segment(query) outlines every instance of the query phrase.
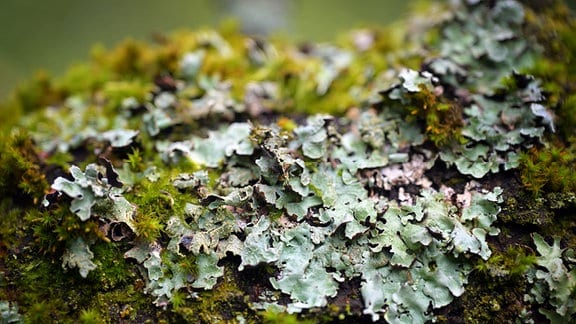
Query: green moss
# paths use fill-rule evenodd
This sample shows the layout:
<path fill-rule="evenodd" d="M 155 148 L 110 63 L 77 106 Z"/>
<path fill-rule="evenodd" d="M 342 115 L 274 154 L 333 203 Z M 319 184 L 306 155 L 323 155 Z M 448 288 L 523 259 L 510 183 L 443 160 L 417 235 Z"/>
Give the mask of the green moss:
<path fill-rule="evenodd" d="M 436 95 L 432 91 L 421 85 L 420 91 L 410 95 L 411 103 L 405 108 L 409 110 L 409 118 L 415 118 L 426 125 L 425 128 L 427 137 L 431 141 L 438 147 L 444 147 L 453 144 L 462 144 L 465 140 L 461 133 L 462 127 L 464 125 L 462 108 L 459 103 L 451 101 L 443 97 Z"/>
<path fill-rule="evenodd" d="M 143 103 L 148 97 L 153 88 L 148 82 L 144 82 L 143 80 L 136 79 L 134 80 L 110 81 L 102 85 L 101 95 L 102 95 L 107 99 L 105 115 L 115 116 L 122 113 L 122 109 L 121 109 L 123 101 L 127 98 L 131 98 L 137 102 L 135 103 Z"/>
<path fill-rule="evenodd" d="M 123 44 L 108 52 L 104 48 L 98 47 L 93 49 L 93 60 L 100 67 L 112 72 L 115 78 L 130 79 L 134 78 L 153 77 L 158 68 L 156 62 L 158 53 L 148 47 L 145 43 L 134 40 L 126 40 Z"/>
<path fill-rule="evenodd" d="M 100 242 L 90 247 L 94 254 L 94 259 L 97 260 L 97 267 L 92 275 L 98 286 L 104 291 L 109 291 L 115 289 L 124 287 L 135 281 L 137 277 L 131 265 L 123 256 L 124 253 L 119 246 L 116 245 L 109 242 Z"/>
<path fill-rule="evenodd" d="M 467 287 L 466 292 L 454 303 L 441 311 L 440 322 L 450 322 L 453 312 L 462 313 L 461 320 L 466 323 L 483 323 L 490 321 L 507 322 L 515 318 L 519 318 L 522 313 L 531 310 L 531 304 L 523 302 L 523 296 L 530 290 L 523 276 L 531 269 L 535 267 L 536 259 L 534 252 L 526 247 L 517 245 L 508 247 L 502 251 L 497 250 L 488 261 L 479 260 L 470 278 L 470 283 Z"/>
<path fill-rule="evenodd" d="M 152 320 L 155 322 L 159 319 L 165 319 L 174 322 L 175 319 L 169 311 L 154 307 L 152 303 L 152 298 L 144 293 L 139 286 L 139 280 L 133 280 L 130 284 L 119 286 L 117 288 L 105 291 L 98 291 L 86 305 L 91 309 L 98 311 L 98 315 L 107 323 L 130 322 L 146 323 Z"/>
<path fill-rule="evenodd" d="M 48 321 L 53 318 L 62 317 L 61 314 L 57 315 L 53 313 L 54 309 L 60 306 L 53 303 L 52 304 L 48 301 L 40 301 L 42 302 L 37 302 L 30 305 L 26 312 L 25 322 L 30 323 L 40 323 Z"/>
<path fill-rule="evenodd" d="M 318 322 L 310 319 L 303 319 L 298 316 L 294 314 L 290 314 L 279 312 L 269 311 L 265 311 L 260 314 L 263 319 L 263 323 L 270 324 L 276 323 L 283 324 L 298 324 L 296 323 L 311 324 Z"/>
<path fill-rule="evenodd" d="M 29 253 L 17 252 L 16 257 L 8 259 L 7 265 L 11 271 L 4 273 L 6 285 L 2 287 L 4 292 L 9 292 L 11 299 L 17 302 L 21 311 L 25 316 L 25 321 L 31 323 L 52 322 L 67 323 L 84 322 L 107 323 L 128 320 L 143 322 L 147 319 L 154 318 L 168 318 L 170 314 L 154 308 L 152 301 L 138 286 L 138 276 L 123 258 L 122 253 L 117 246 L 103 242 L 92 247 L 98 263 L 98 268 L 90 273 L 88 278 L 84 279 L 75 271 L 64 272 L 62 268 L 59 253 Z M 127 311 L 128 305 L 133 310 Z"/>
<path fill-rule="evenodd" d="M 69 209 L 67 205 L 61 205 L 45 212 L 39 212 L 36 210 L 30 210 L 25 214 L 24 219 L 29 225 L 38 248 L 45 252 L 61 252 L 69 242 L 71 242 L 79 236 L 82 236 L 91 240 L 108 240 L 100 230 L 100 226 L 96 220 L 90 220 L 83 222 L 74 214 Z"/>
<path fill-rule="evenodd" d="M 534 148 L 520 156 L 521 174 L 523 185 L 536 196 L 540 195 L 544 192 L 576 192 L 576 170 L 574 166 L 576 162 L 576 141 L 568 147 L 563 147 L 562 143 L 543 148 L 538 149 Z"/>
<path fill-rule="evenodd" d="M 13 95 L 12 108 L 23 113 L 28 113 L 46 108 L 48 106 L 56 104 L 62 101 L 67 94 L 67 90 L 58 87 L 51 77 L 45 72 L 39 71 L 32 80 L 19 86 Z"/>
<path fill-rule="evenodd" d="M 562 1 L 551 1 L 546 6 L 535 5 L 534 11 L 528 11 L 526 28 L 528 33 L 535 36 L 543 48 L 543 52 L 528 73 L 533 75 L 542 80 L 544 89 L 548 91 L 547 97 L 557 116 L 559 134 L 564 141 L 574 135 L 574 127 L 576 127 L 576 107 L 574 103 L 574 95 L 576 91 L 576 19 Z"/>
<path fill-rule="evenodd" d="M 476 266 L 476 270 L 492 277 L 505 277 L 507 276 L 516 279 L 518 279 L 522 276 L 531 268 L 535 266 L 536 262 L 536 258 L 532 251 L 527 251 L 524 247 L 515 246 L 513 247 L 508 247 L 504 252 L 495 253 L 488 261 L 480 260 Z"/>
<path fill-rule="evenodd" d="M 80 315 L 79 319 L 80 323 L 85 324 L 96 324 L 105 323 L 103 319 L 101 317 L 98 310 L 94 309 L 86 309 L 81 312 Z"/>
<path fill-rule="evenodd" d="M 27 256 L 22 256 L 22 259 L 18 260 L 18 264 L 11 264 L 21 272 L 11 274 L 8 278 L 16 300 L 21 307 L 22 311 L 30 322 L 44 322 L 52 320 L 71 322 L 69 315 L 77 312 L 77 307 L 87 301 L 81 292 L 81 288 L 88 289 L 86 292 L 93 290 L 84 284 L 76 285 L 74 276 L 69 276 L 65 275 L 60 267 L 60 263 L 48 257 L 40 257 L 36 255 L 34 258 Z M 77 287 L 78 290 L 68 290 L 72 286 Z"/>
<path fill-rule="evenodd" d="M 500 321 L 505 322 L 513 318 L 517 318 L 520 313 L 525 309 L 521 302 L 523 296 L 522 285 L 515 282 L 505 284 L 500 282 L 496 284 L 473 285 L 468 288 L 469 298 L 464 297 L 463 318 L 466 323 L 484 323 L 487 321 Z M 475 278 L 474 282 L 481 282 L 481 278 Z M 485 280 L 491 280 L 486 277 Z"/>
<path fill-rule="evenodd" d="M 0 213 L 2 221 L 2 226 L 0 226 L 0 236 L 2 239 L 0 242 L 0 257 L 8 252 L 7 251 L 16 247 L 21 244 L 21 240 L 26 237 L 26 223 L 22 218 L 22 214 L 26 212 L 21 207 L 17 206 L 9 199 L 2 199 L 0 202 Z"/>
<path fill-rule="evenodd" d="M 58 88 L 64 89 L 69 93 L 81 93 L 94 94 L 106 84 L 111 78 L 110 72 L 97 66 L 88 64 L 77 64 L 70 67 L 63 76 L 56 81 Z M 53 102 L 57 103 L 58 101 Z"/>
<path fill-rule="evenodd" d="M 171 183 L 173 176 L 178 175 L 178 170 L 172 170 L 172 171 L 160 174 L 158 182 L 153 182 L 145 178 L 137 184 L 132 192 L 126 194 L 126 198 L 138 207 L 136 213 L 134 222 L 139 236 L 151 242 L 156 240 L 164 229 L 166 221 L 173 215 L 184 215 L 184 211 L 186 203 L 198 201 L 188 192 L 180 192 Z M 131 160 L 138 159 L 133 154 Z M 134 161 L 130 163 L 138 163 Z"/>
<path fill-rule="evenodd" d="M 574 235 L 569 232 L 575 226 L 572 223 L 572 216 L 576 207 L 576 194 L 572 192 L 552 192 L 535 198 L 529 193 L 525 192 L 521 192 L 513 197 L 508 198 L 504 203 L 502 212 L 499 216 L 499 220 L 506 226 L 516 230 L 518 225 L 525 226 L 536 226 L 541 231 L 552 234 L 556 231 L 560 233 L 564 233 L 563 237 L 573 239 Z"/>
<path fill-rule="evenodd" d="M 249 308 L 250 296 L 246 295 L 244 283 L 240 282 L 237 271 L 233 269 L 238 266 L 229 260 L 225 262 L 224 276 L 212 290 L 197 293 L 195 297 L 186 297 L 183 292 L 176 293 L 176 300 L 178 305 L 173 304 L 173 312 L 178 315 L 184 320 L 188 322 L 210 323 L 223 322 L 233 322 L 241 318 L 250 322 L 257 320 L 256 313 Z"/>
<path fill-rule="evenodd" d="M 28 203 L 38 203 L 38 200 L 47 192 L 48 186 L 41 164 L 41 159 L 33 142 L 29 134 L 23 130 L 15 130 L 10 134 L 5 136 L 0 134 L 0 197 L 3 199 L 11 199 L 21 205 Z"/>
<path fill-rule="evenodd" d="M 528 33 L 535 36 L 542 46 L 543 52 L 527 72 L 542 80 L 548 103 L 555 111 L 558 135 L 553 138 L 546 147 L 533 149 L 521 156 L 521 174 L 524 186 L 536 196 L 540 195 L 545 192 L 576 192 L 576 173 L 573 166 L 576 158 L 576 140 L 574 130 L 576 126 L 576 102 L 575 98 L 576 88 L 576 44 L 576 20 L 567 7 L 560 1 L 549 1 L 548 5 L 542 6 L 532 2 L 535 11 L 528 11 L 526 28 Z"/>
<path fill-rule="evenodd" d="M 141 172 L 145 171 L 146 167 L 144 160 L 142 151 L 138 148 L 132 148 L 131 154 L 130 152 L 126 161 L 126 162 L 132 172 Z"/>
<path fill-rule="evenodd" d="M 57 151 L 49 156 L 46 160 L 46 164 L 51 166 L 49 167 L 59 168 L 63 170 L 67 170 L 68 168 L 72 163 L 74 159 L 73 155 L 67 152 L 63 152 Z"/>
<path fill-rule="evenodd" d="M 505 224 L 512 224 L 511 227 L 515 224 L 545 226 L 552 224 L 554 221 L 554 212 L 546 208 L 546 200 L 542 198 L 535 198 L 530 194 L 525 193 L 508 198 L 505 202 L 502 212 L 499 216 L 500 221 Z"/>

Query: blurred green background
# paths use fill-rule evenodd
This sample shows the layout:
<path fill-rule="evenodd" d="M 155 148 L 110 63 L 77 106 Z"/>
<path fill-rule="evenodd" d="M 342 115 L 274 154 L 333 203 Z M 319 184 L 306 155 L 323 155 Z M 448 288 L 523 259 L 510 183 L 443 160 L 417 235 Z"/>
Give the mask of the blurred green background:
<path fill-rule="evenodd" d="M 217 26 L 220 21 L 229 17 L 235 17 L 243 22 L 247 32 L 256 33 L 266 29 L 298 41 L 308 40 L 321 41 L 333 40 L 338 34 L 351 28 L 376 24 L 386 25 L 405 16 L 414 0 L 364 0 L 360 1 L 330 0 L 168 0 L 161 1 L 155 0 L 0 0 L 0 100 L 6 96 L 14 87 L 40 69 L 47 71 L 52 75 L 61 75 L 71 63 L 88 60 L 91 47 L 97 42 L 109 47 L 128 37 L 145 40 L 157 33 L 166 33 L 183 28 L 190 29 L 205 26 Z"/>

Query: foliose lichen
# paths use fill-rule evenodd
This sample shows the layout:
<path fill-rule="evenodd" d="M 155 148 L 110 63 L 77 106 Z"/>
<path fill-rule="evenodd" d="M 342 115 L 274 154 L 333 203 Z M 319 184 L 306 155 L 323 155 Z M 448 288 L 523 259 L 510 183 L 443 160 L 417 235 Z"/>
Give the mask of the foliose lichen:
<path fill-rule="evenodd" d="M 576 305 L 573 297 L 576 290 L 576 274 L 574 249 L 561 249 L 559 237 L 555 237 L 552 245 L 549 245 L 539 233 L 534 233 L 533 238 L 536 249 L 539 255 L 536 260 L 538 267 L 533 269 L 527 274 L 529 282 L 534 284 L 529 294 L 525 295 L 525 300 L 537 303 L 542 303 L 547 300 L 554 309 L 550 310 L 545 307 L 539 309 L 540 313 L 544 314 L 551 322 L 560 322 L 566 319 L 572 318 L 576 312 Z"/>

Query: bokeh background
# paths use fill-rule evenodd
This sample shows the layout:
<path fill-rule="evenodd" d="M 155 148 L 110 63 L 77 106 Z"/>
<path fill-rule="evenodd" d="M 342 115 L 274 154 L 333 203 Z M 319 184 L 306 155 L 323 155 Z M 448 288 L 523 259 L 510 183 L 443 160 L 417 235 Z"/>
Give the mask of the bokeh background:
<path fill-rule="evenodd" d="M 91 48 L 97 43 L 102 44 L 109 48 L 126 38 L 146 40 L 158 33 L 163 34 L 176 30 L 218 25 L 223 20 L 232 17 L 242 22 L 247 32 L 254 33 L 268 32 L 281 35 L 296 41 L 329 41 L 335 39 L 336 35 L 352 28 L 377 24 L 386 25 L 407 15 L 410 7 L 417 0 L 364 0 L 360 1 L 336 0 L 126 0 L 0 0 L 0 101 L 21 82 L 29 78 L 37 70 L 42 69 L 55 76 L 61 75 L 72 63 L 88 60 Z"/>
<path fill-rule="evenodd" d="M 387 25 L 406 16 L 413 5 L 419 1 L 440 1 L 435 0 L 234 0 L 22 0 L 0 0 L 0 101 L 21 82 L 29 78 L 37 71 L 42 69 L 55 76 L 60 75 L 73 63 L 87 60 L 91 49 L 97 42 L 109 48 L 126 38 L 149 39 L 155 34 L 165 34 L 175 30 L 218 25 L 223 20 L 232 17 L 243 22 L 248 32 L 261 32 L 265 30 L 298 41 L 330 41 L 343 31 L 368 25 Z M 576 0 L 565 1 L 575 11 Z"/>

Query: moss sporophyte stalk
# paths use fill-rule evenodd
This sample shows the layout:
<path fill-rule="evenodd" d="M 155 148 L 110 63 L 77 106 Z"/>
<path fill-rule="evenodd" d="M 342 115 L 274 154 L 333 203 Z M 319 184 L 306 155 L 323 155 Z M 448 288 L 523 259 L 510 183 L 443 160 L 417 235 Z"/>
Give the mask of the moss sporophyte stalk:
<path fill-rule="evenodd" d="M 559 28 L 565 38 L 574 37 L 574 18 L 555 0 L 541 13 L 537 3 L 525 5 L 513 0 L 440 2 L 425 8 L 434 15 L 416 14 L 404 23 L 402 43 L 384 28 L 353 31 L 338 43 L 297 45 L 246 36 L 229 27 L 174 34 L 153 45 L 129 40 L 111 51 L 96 50 L 92 61 L 55 80 L 44 75 L 19 88 L 3 108 L 2 115 L 10 114 L 2 128 L 0 145 L 1 241 L 0 246 L 0 312 L 3 322 L 285 322 L 382 321 L 393 323 L 513 321 L 528 322 L 568 322 L 576 320 L 576 231 L 575 138 L 573 120 L 567 117 L 573 106 L 575 69 L 543 70 L 542 65 L 562 66 L 574 57 L 556 62 L 546 55 L 552 49 L 573 55 L 571 43 L 546 42 L 544 36 Z"/>

